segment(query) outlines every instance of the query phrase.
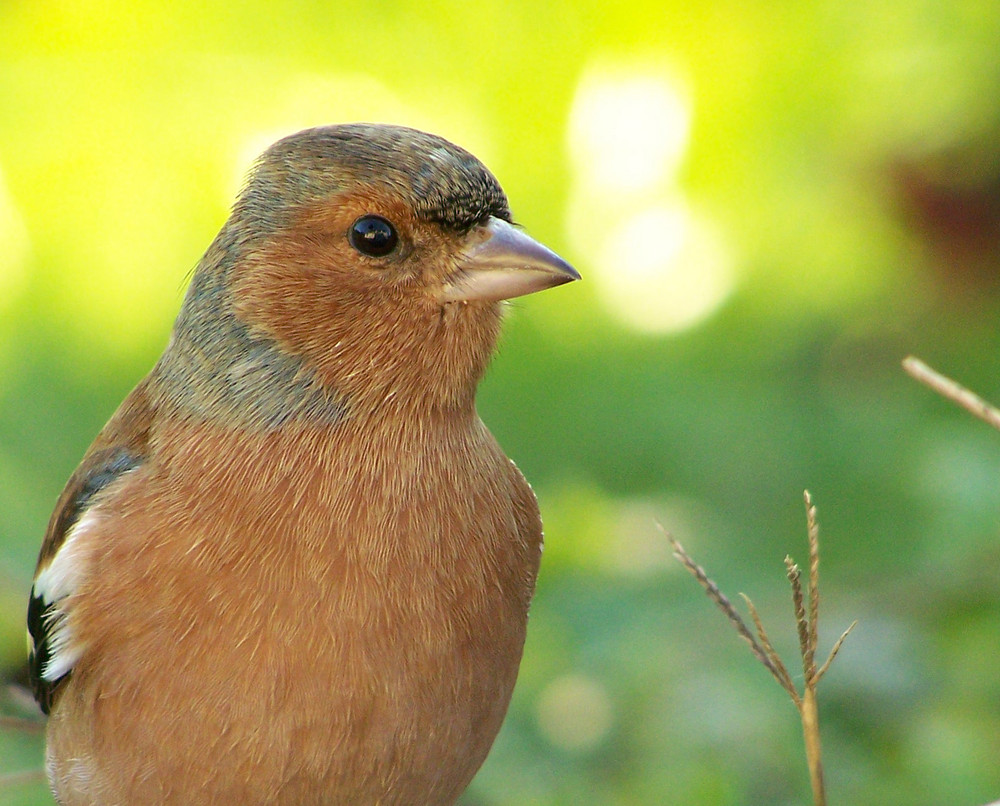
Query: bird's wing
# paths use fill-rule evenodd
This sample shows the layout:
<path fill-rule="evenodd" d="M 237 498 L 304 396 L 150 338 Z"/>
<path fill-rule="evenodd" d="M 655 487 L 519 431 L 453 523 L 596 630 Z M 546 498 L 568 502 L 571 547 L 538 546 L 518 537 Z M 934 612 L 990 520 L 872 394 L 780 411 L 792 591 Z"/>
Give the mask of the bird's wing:
<path fill-rule="evenodd" d="M 49 523 L 40 554 L 30 597 L 27 616 L 29 640 L 29 671 L 34 696 L 45 713 L 49 712 L 56 688 L 69 674 L 83 652 L 83 646 L 74 641 L 67 600 L 76 592 L 86 573 L 83 560 L 84 548 L 99 524 L 98 509 L 109 502 L 121 486 L 118 482 L 145 463 L 148 453 L 148 436 L 151 413 L 144 385 L 140 385 L 125 401 L 95 441 L 63 490 Z"/>

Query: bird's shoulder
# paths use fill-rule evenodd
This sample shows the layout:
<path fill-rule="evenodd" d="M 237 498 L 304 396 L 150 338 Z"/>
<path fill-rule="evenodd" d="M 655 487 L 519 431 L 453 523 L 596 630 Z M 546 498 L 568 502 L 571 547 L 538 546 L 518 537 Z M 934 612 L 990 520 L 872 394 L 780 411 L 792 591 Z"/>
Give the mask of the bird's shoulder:
<path fill-rule="evenodd" d="M 145 381 L 129 395 L 95 440 L 63 489 L 48 525 L 36 568 L 28 609 L 29 655 L 29 671 L 35 697 L 44 711 L 48 712 L 56 689 L 69 674 L 84 649 L 74 641 L 65 602 L 76 590 L 84 573 L 84 549 L 97 527 L 96 508 L 112 497 L 120 486 L 116 483 L 143 465 L 149 454 L 149 435 L 154 413 Z"/>

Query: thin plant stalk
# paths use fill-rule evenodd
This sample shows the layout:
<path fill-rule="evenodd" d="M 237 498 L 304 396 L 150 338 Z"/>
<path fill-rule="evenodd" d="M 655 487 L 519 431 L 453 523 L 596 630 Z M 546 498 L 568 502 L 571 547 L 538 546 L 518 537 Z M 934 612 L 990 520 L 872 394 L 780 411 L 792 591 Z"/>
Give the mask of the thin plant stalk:
<path fill-rule="evenodd" d="M 961 406 L 996 429 L 1000 430 L 1000 410 L 957 382 L 939 373 L 917 358 L 909 355 L 902 363 L 907 373 L 939 394 Z"/>
<path fill-rule="evenodd" d="M 819 531 L 815 508 L 808 490 L 804 494 L 806 508 L 810 559 L 805 592 L 802 583 L 802 572 L 789 556 L 785 558 L 786 572 L 790 584 L 804 678 L 801 695 L 795 687 L 785 665 L 775 651 L 752 600 L 742 594 L 754 624 L 755 632 L 751 631 L 729 600 L 673 536 L 667 533 L 674 555 L 695 578 L 750 647 L 751 651 L 789 695 L 800 715 L 813 798 L 814 806 L 826 806 L 826 800 L 820 738 L 817 690 L 818 684 L 839 652 L 844 641 L 857 622 L 852 623 L 838 638 L 824 663 L 817 670 L 815 658 L 818 643 L 819 595 Z"/>

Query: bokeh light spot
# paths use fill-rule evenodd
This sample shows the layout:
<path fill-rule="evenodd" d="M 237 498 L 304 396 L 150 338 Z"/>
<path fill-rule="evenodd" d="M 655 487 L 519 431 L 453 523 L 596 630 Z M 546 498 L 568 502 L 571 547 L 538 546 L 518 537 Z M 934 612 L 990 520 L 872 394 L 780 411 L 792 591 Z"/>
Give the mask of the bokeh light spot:
<path fill-rule="evenodd" d="M 687 148 L 690 126 L 690 111 L 677 82 L 665 74 L 633 73 L 623 69 L 598 68 L 585 75 L 578 88 L 571 113 L 570 130 L 571 155 L 578 174 L 591 184 L 605 192 L 633 192 L 657 186 L 676 171 Z"/>
<path fill-rule="evenodd" d="M 582 752 L 595 748 L 609 732 L 613 721 L 613 707 L 605 688 L 597 681 L 581 675 L 571 674 L 556 679 L 541 693 L 537 707 L 537 717 L 540 730 L 552 744 L 564 750 Z"/>
<path fill-rule="evenodd" d="M 732 257 L 715 225 L 694 213 L 678 179 L 690 138 L 692 104 L 682 81 L 665 66 L 599 64 L 584 74 L 578 86 L 569 123 L 569 143 L 574 173 L 568 217 L 569 236 L 579 254 L 590 260 L 583 273 L 598 284 L 597 299 L 625 325 L 645 332 L 669 332 L 691 327 L 712 313 L 729 295 L 735 283 Z"/>
<path fill-rule="evenodd" d="M 607 307 L 628 325 L 641 330 L 661 332 L 679 330 L 691 326 L 706 317 L 724 301 L 733 288 L 734 280 L 730 259 L 720 237 L 706 222 L 697 220 L 681 203 L 673 206 L 654 206 L 642 209 L 624 219 L 608 234 L 597 257 L 595 278 L 601 288 L 600 295 Z"/>

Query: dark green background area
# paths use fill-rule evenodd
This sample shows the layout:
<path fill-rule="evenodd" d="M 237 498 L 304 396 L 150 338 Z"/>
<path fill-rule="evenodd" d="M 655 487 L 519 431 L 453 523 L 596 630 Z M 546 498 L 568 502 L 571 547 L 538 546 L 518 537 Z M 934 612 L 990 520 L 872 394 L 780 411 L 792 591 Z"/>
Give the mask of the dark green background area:
<path fill-rule="evenodd" d="M 315 123 L 378 119 L 434 130 L 478 154 L 502 180 L 519 223 L 575 264 L 585 281 L 514 302 L 499 354 L 480 392 L 479 412 L 536 488 L 545 518 L 547 543 L 519 686 L 495 750 L 461 802 L 467 806 L 618 804 L 803 804 L 810 792 L 794 708 L 674 561 L 656 523 L 675 534 L 728 592 L 752 596 L 791 666 L 796 648 L 781 558 L 805 559 L 804 487 L 819 505 L 823 542 L 822 640 L 826 648 L 854 618 L 860 621 L 819 692 L 830 803 L 914 806 L 981 804 L 1000 797 L 1000 435 L 905 377 L 899 361 L 913 352 L 994 401 L 1000 394 L 1000 6 L 982 2 L 649 2 L 279 3 L 0 2 L 0 663 L 10 679 L 24 661 L 23 615 L 38 545 L 60 488 L 98 429 L 162 350 L 189 272 L 221 224 L 249 160 L 276 137 Z M 679 91 L 691 119 L 678 163 L 645 198 L 585 193 L 586 164 L 573 149 L 574 110 L 594 75 L 662 77 Z M 695 211 L 725 256 L 730 288 L 715 307 L 683 328 L 640 329 L 611 297 L 637 277 L 623 256 L 620 285 L 607 254 L 640 255 L 667 235 L 653 228 L 624 238 L 616 226 L 650 198 Z M 43 766 L 40 739 L 0 730 L 0 775 Z M 0 804 L 50 803 L 40 783 L 0 789 Z M 634 305 L 672 305 L 652 275 Z"/>

